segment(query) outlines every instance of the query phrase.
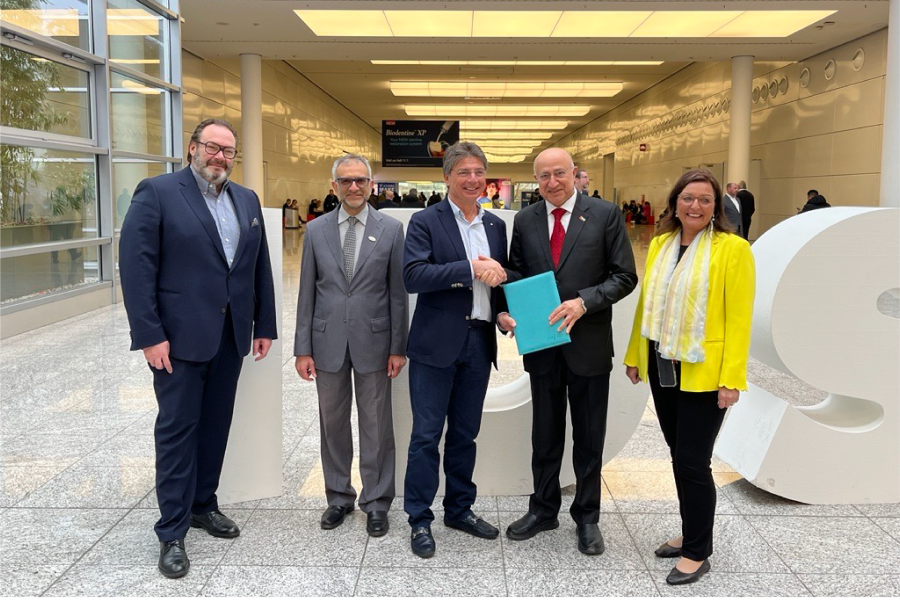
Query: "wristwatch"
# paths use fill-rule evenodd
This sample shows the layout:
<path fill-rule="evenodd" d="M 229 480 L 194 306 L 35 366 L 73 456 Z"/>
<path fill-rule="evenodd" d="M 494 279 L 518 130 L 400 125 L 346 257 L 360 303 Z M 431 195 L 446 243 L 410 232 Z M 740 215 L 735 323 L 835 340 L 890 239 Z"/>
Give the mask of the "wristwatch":
<path fill-rule="evenodd" d="M 587 309 L 584 301 L 582 297 L 578 296 L 579 301 L 580 300 L 582 311 L 583 309 L 583 314 L 585 314 L 587 313 Z"/>

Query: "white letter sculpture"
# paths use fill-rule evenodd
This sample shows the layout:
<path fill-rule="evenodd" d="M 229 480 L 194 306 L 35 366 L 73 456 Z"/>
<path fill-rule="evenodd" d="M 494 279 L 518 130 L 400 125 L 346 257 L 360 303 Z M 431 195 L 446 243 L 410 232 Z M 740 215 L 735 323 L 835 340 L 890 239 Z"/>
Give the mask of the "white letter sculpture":
<path fill-rule="evenodd" d="M 477 457 L 474 477 L 480 495 L 524 495 L 533 492 L 531 468 L 531 433 L 532 415 L 530 382 L 526 372 L 519 379 L 503 386 L 489 389 L 486 397 L 481 429 L 477 441 Z M 611 374 L 607 431 L 603 455 L 604 465 L 623 448 L 638 426 L 647 402 L 647 390 L 641 386 L 633 386 L 622 373 L 621 361 L 614 361 L 614 368 Z M 396 446 L 396 474 L 398 493 L 402 493 L 402 487 L 405 476 L 412 423 L 407 366 L 394 382 L 392 390 L 394 427 Z M 622 353 L 627 346 L 638 295 L 637 290 L 614 306 L 613 333 L 615 346 Z M 571 454 L 571 444 L 567 442 L 559 481 L 562 487 L 575 483 Z M 385 213 L 401 221 L 406 228 L 415 209 L 385 209 Z M 508 243 L 511 239 L 515 210 L 491 210 L 506 221 Z M 416 296 L 410 295 L 410 320 L 414 312 Z M 570 423 L 566 439 L 572 440 Z M 443 493 L 443 473 L 438 494 Z"/>
<path fill-rule="evenodd" d="M 878 299 L 886 293 L 896 297 L 900 283 L 900 209 L 834 207 L 792 217 L 768 231 L 752 245 L 757 267 L 757 289 L 750 355 L 772 367 L 830 393 L 822 403 L 811 407 L 796 407 L 752 384 L 729 414 L 720 434 L 715 453 L 757 487 L 786 498 L 811 504 L 892 503 L 900 501 L 900 327 L 900 320 L 877 309 Z"/>

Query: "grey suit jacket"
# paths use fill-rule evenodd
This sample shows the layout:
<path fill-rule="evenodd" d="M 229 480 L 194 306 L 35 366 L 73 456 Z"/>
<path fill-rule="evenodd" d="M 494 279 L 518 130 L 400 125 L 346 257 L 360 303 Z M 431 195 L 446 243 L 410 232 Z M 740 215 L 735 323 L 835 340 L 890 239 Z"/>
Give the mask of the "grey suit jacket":
<path fill-rule="evenodd" d="M 369 209 L 364 236 L 358 241 L 360 248 L 352 283 L 348 284 L 344 267 L 342 244 L 338 227 L 338 209 L 308 223 L 302 251 L 294 356 L 311 355 L 317 368 L 326 372 L 337 372 L 344 362 L 348 347 L 353 368 L 363 374 L 387 369 L 389 354 L 406 356 L 408 329 L 408 298 L 402 278 L 404 237 L 402 224 L 396 219 Z"/>
<path fill-rule="evenodd" d="M 734 202 L 724 193 L 722 199 L 725 209 L 725 214 L 737 234 L 743 237 L 742 217 L 740 212 L 734 204 Z"/>

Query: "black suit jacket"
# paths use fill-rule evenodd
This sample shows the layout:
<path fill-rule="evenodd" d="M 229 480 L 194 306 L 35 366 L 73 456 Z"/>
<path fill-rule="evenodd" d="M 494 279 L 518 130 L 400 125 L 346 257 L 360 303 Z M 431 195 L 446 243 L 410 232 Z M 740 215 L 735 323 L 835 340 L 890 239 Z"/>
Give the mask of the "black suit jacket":
<path fill-rule="evenodd" d="M 379 210 L 389 208 L 400 208 L 400 205 L 398 203 L 391 200 L 386 200 L 386 199 L 378 202 L 377 209 Z"/>
<path fill-rule="evenodd" d="M 751 218 L 755 211 L 755 200 L 754 195 L 747 190 L 739 190 L 736 196 L 740 203 L 741 207 L 742 228 L 745 239 L 747 238 L 751 222 Z"/>
<path fill-rule="evenodd" d="M 276 339 L 276 321 L 273 279 L 260 201 L 252 190 L 229 181 L 228 190 L 236 211 L 241 232 L 233 263 L 229 267 L 216 225 L 189 167 L 179 172 L 145 179 L 138 185 L 121 230 L 119 263 L 123 296 L 132 338 L 131 350 L 141 349 L 169 340 L 171 357 L 192 361 L 211 360 L 218 350 L 228 307 L 231 311 L 236 342 L 241 355 L 249 354 L 252 337 Z"/>
<path fill-rule="evenodd" d="M 633 254 L 625 226 L 618 209 L 610 203 L 579 193 L 568 225 L 559 265 L 554 269 L 550 247 L 550 233 L 546 203 L 542 201 L 522 209 L 515 217 L 510 250 L 509 269 L 524 278 L 549 271 L 554 271 L 561 300 L 565 301 L 581 296 L 588 311 L 572 328 L 570 344 L 524 355 L 524 367 L 527 372 L 539 375 L 549 372 L 557 352 L 562 352 L 567 364 L 572 371 L 581 376 L 593 376 L 609 373 L 612 369 L 613 346 L 611 325 L 613 304 L 633 291 L 638 281 Z"/>

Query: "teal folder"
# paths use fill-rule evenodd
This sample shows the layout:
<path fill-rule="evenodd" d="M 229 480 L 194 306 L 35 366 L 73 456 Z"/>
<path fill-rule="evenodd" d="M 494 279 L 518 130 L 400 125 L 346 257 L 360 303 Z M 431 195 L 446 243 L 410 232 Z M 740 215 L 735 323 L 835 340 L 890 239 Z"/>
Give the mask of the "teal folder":
<path fill-rule="evenodd" d="M 517 281 L 503 286 L 510 314 L 516 323 L 515 338 L 520 355 L 562 345 L 571 342 L 570 337 L 565 331 L 557 332 L 561 320 L 553 325 L 549 325 L 549 316 L 561 303 L 553 271 L 544 273 Z"/>

